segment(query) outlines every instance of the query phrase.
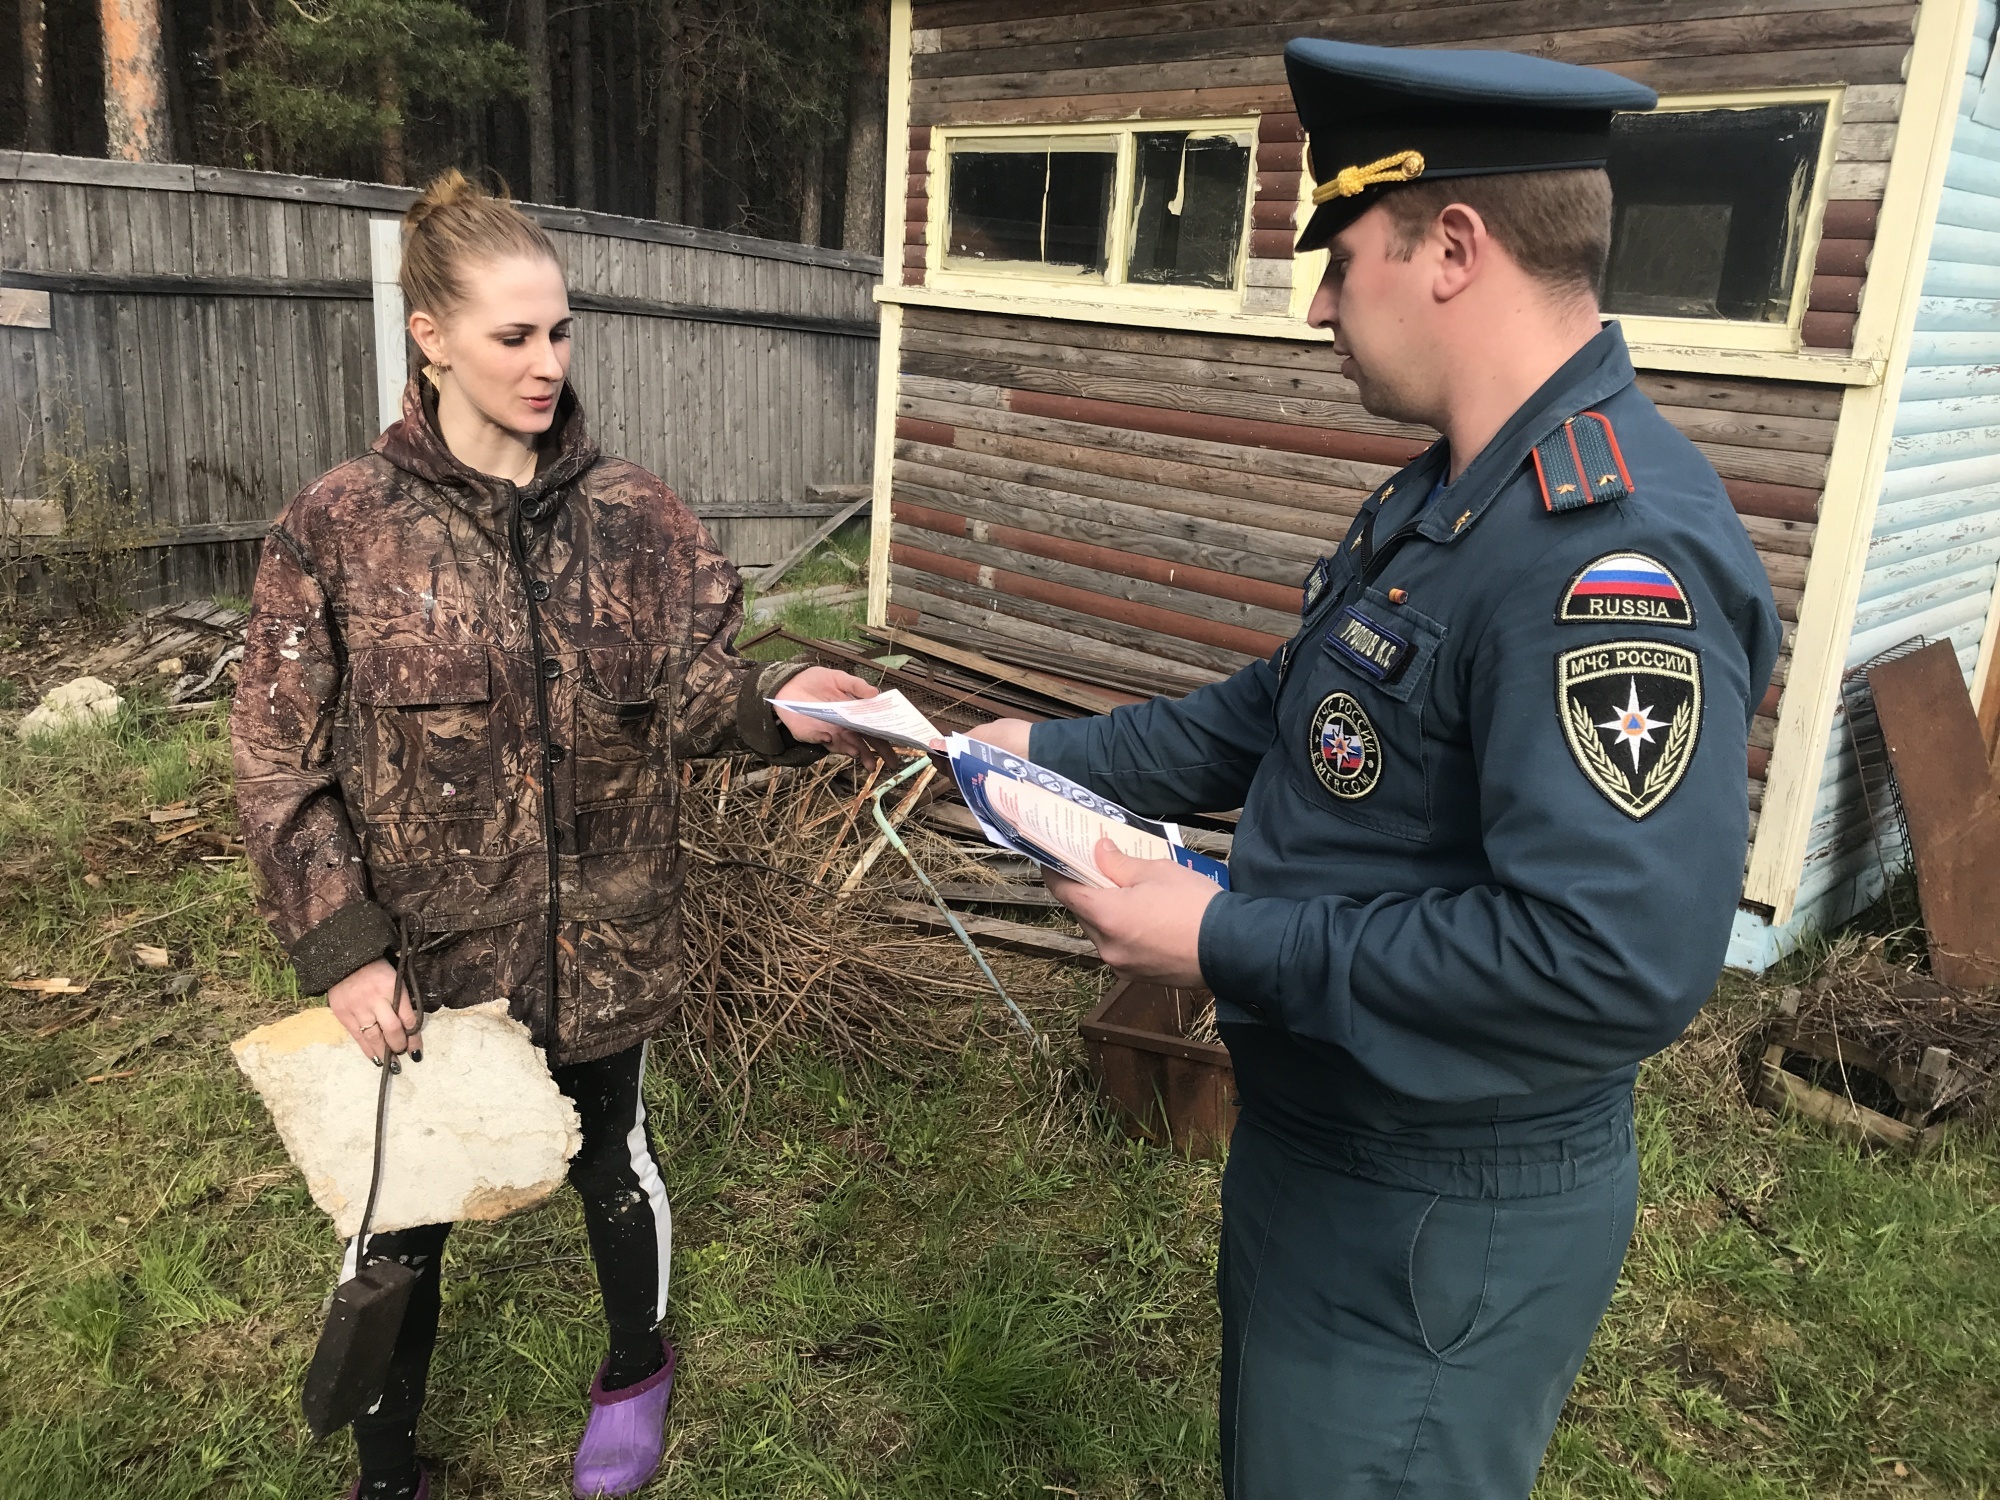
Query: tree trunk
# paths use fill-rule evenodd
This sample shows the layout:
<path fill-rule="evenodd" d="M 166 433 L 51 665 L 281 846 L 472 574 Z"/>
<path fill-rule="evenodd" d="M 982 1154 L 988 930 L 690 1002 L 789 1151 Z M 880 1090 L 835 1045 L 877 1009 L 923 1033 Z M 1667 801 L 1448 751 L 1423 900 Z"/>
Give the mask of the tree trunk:
<path fill-rule="evenodd" d="M 750 205 L 748 131 L 748 77 L 740 71 L 726 87 L 721 128 L 725 154 L 723 166 L 725 209 L 722 227 L 736 233 L 748 233 Z"/>
<path fill-rule="evenodd" d="M 802 158 L 798 170 L 798 241 L 804 245 L 818 246 L 821 240 L 824 185 L 824 144 L 815 134 L 802 147 Z"/>
<path fill-rule="evenodd" d="M 848 143 L 842 241 L 845 250 L 874 254 L 883 253 L 883 218 L 886 170 L 887 50 L 887 0 L 864 0 L 862 52 L 850 84 L 848 107 Z"/>
<path fill-rule="evenodd" d="M 168 161 L 173 158 L 160 19 L 157 0 L 100 0 L 108 156 L 131 161 Z"/>
<path fill-rule="evenodd" d="M 681 13 L 677 0 L 659 0 L 658 21 L 662 42 L 656 113 L 656 156 L 654 178 L 654 217 L 669 222 L 680 222 L 684 215 L 683 136 L 685 126 L 683 108 L 688 73 L 682 51 Z"/>
<path fill-rule="evenodd" d="M 688 68 L 685 74 L 687 82 L 683 106 L 683 222 L 696 227 L 704 227 L 707 221 L 706 204 L 706 165 L 704 144 L 705 78 L 699 70 Z"/>
<path fill-rule="evenodd" d="M 527 113 L 529 130 L 530 198 L 538 203 L 553 203 L 557 195 L 553 127 L 552 74 L 547 25 L 547 0 L 523 0 L 524 48 L 528 77 Z"/>
<path fill-rule="evenodd" d="M 591 27 L 593 11 L 590 5 L 578 2 L 571 12 L 570 45 L 570 125 L 572 155 L 571 200 L 576 207 L 593 210 L 597 205 L 593 119 L 593 65 Z"/>
<path fill-rule="evenodd" d="M 403 93 L 398 66 L 393 54 L 385 51 L 378 59 L 376 72 L 377 100 L 382 120 L 378 144 L 378 169 L 380 182 L 401 187 L 407 179 L 403 123 Z"/>
<path fill-rule="evenodd" d="M 161 25 L 161 44 L 170 140 L 175 153 L 189 160 L 197 159 L 195 142 L 196 136 L 187 87 L 187 68 L 181 48 L 178 32 L 179 24 L 175 0 L 159 0 L 158 12 Z"/>
<path fill-rule="evenodd" d="M 49 107 L 47 65 L 48 54 L 45 0 L 18 0 L 22 54 L 22 81 L 26 150 L 46 153 L 52 150 L 51 112 Z"/>

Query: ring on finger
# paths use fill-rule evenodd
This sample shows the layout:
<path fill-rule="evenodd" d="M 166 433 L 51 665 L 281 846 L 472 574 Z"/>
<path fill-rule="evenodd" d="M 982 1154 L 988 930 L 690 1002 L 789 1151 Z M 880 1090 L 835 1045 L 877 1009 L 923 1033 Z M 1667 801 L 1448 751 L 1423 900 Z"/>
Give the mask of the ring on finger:
<path fill-rule="evenodd" d="M 364 1033 L 370 1030 L 379 1030 L 379 1024 L 371 1022 L 360 1029 Z"/>

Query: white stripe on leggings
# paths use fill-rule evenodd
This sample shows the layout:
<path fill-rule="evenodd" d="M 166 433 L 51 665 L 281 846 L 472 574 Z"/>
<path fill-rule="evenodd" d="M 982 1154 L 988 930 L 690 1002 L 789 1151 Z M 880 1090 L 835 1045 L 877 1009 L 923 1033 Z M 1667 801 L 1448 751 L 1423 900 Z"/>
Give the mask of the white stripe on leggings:
<path fill-rule="evenodd" d="M 658 1262 L 655 1322 L 664 1321 L 667 1305 L 671 1254 L 672 1222 L 670 1205 L 662 1177 L 649 1145 L 645 1128 L 646 1112 L 643 1100 L 643 1086 L 650 1043 L 642 1043 L 642 1052 L 635 1092 L 635 1119 L 627 1138 L 630 1162 L 640 1187 L 650 1201 L 655 1221 Z"/>

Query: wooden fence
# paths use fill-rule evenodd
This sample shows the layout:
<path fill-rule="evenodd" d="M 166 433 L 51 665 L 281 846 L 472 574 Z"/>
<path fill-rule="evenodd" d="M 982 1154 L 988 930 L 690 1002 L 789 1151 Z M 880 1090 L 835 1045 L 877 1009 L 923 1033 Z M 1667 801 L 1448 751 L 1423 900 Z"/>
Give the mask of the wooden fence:
<path fill-rule="evenodd" d="M 394 280 L 397 218 L 415 195 L 409 189 L 225 170 L 0 152 L 0 492 L 12 532 L 54 530 L 62 518 L 40 500 L 63 457 L 89 456 L 138 507 L 127 545 L 142 545 L 141 593 L 150 600 L 248 592 L 258 539 L 279 507 L 317 474 L 366 449 L 400 396 L 407 356 Z M 565 256 L 578 324 L 573 380 L 603 447 L 657 471 L 706 519 L 740 563 L 768 562 L 836 507 L 826 491 L 869 481 L 877 343 L 876 258 L 607 215 L 528 206 Z M 27 550 L 77 545 L 49 535 Z"/>

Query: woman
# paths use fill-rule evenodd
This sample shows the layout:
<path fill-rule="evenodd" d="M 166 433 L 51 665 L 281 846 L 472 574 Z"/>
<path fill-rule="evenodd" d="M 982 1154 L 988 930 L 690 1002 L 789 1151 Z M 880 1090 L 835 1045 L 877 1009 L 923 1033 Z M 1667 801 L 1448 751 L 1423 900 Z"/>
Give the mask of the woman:
<path fill-rule="evenodd" d="M 454 170 L 432 184 L 407 214 L 401 283 L 413 336 L 429 363 L 372 451 L 312 483 L 278 518 L 263 551 L 232 731 L 241 823 L 267 915 L 292 959 L 302 993 L 321 993 L 370 1060 L 421 1052 L 417 1009 L 396 997 L 394 956 L 405 954 L 424 1005 L 463 1006 L 506 996 L 580 1113 L 584 1140 L 569 1173 L 582 1198 L 610 1336 L 573 1474 L 578 1495 L 628 1495 L 650 1479 L 662 1456 L 675 1353 L 658 1332 L 668 1288 L 670 1213 L 641 1098 L 646 1046 L 679 995 L 678 762 L 746 750 L 786 764 L 861 743 L 765 703 L 779 685 L 798 699 L 868 697 L 875 690 L 847 673 L 750 663 L 731 648 L 743 618 L 740 579 L 687 507 L 653 474 L 597 452 L 567 380 L 572 326 L 562 271 L 550 239 L 509 202 L 482 194 Z M 427 1497 L 414 1439 L 440 1307 L 438 1264 L 448 1224 L 377 1234 L 347 1248 L 344 1277 L 365 1261 L 400 1258 L 420 1272 L 381 1402 L 354 1425 L 361 1470 L 355 1497 Z"/>

